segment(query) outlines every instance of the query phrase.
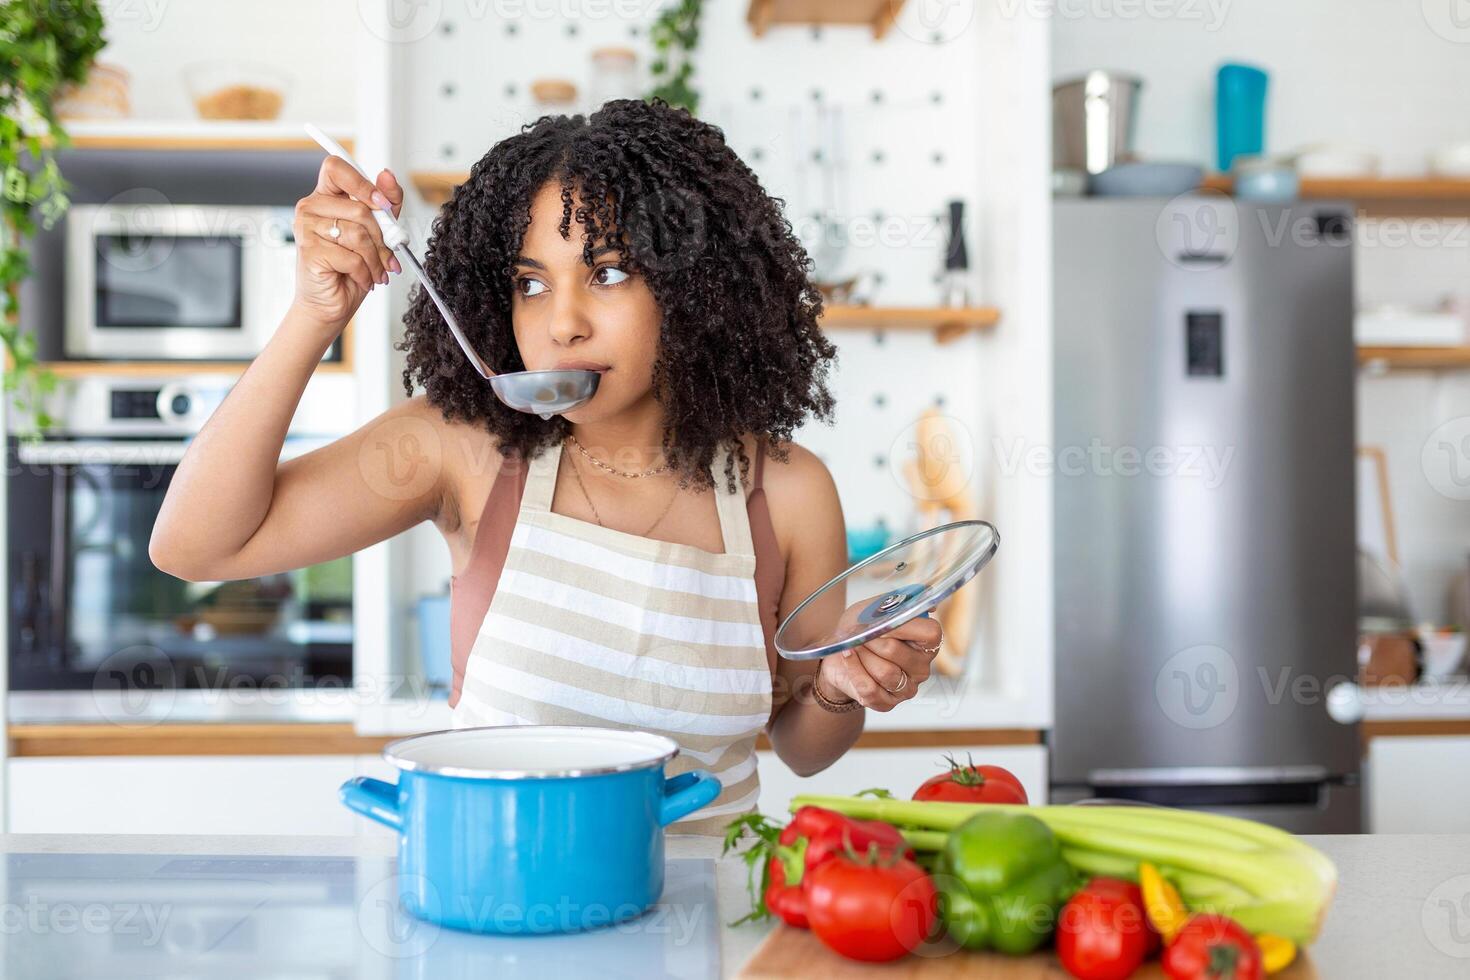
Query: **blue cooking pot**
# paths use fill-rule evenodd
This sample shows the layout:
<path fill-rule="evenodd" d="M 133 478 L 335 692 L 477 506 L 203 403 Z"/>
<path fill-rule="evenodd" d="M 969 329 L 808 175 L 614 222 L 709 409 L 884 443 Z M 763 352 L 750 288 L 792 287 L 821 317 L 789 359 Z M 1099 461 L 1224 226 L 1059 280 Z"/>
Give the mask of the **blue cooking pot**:
<path fill-rule="evenodd" d="M 560 933 L 608 925 L 640 914 L 660 899 L 664 873 L 664 826 L 713 801 L 722 789 L 716 776 L 698 769 L 665 779 L 665 766 L 678 752 L 677 742 L 649 733 L 587 727 L 511 726 L 460 729 L 413 736 L 387 744 L 382 755 L 402 772 L 397 785 L 361 776 L 341 787 L 341 799 L 350 808 L 398 831 L 398 892 L 407 912 L 440 925 L 482 933 Z"/>

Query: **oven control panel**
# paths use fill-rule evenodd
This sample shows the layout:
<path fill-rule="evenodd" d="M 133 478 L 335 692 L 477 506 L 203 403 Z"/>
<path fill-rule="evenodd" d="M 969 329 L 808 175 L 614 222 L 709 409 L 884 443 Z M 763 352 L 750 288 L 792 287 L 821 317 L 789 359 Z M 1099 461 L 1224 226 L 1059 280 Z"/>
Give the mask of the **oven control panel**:
<path fill-rule="evenodd" d="M 114 420 L 159 419 L 158 400 L 161 388 L 156 387 L 149 388 L 113 388 L 110 393 L 110 406 L 109 417 Z"/>

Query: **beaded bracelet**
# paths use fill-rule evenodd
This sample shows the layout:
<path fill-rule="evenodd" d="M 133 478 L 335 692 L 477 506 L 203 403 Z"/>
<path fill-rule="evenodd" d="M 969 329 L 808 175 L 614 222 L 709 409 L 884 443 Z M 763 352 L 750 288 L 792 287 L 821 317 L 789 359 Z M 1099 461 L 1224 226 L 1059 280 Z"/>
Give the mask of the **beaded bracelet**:
<path fill-rule="evenodd" d="M 811 688 L 814 699 L 821 708 L 831 713 L 843 713 L 852 711 L 861 707 L 861 703 L 854 699 L 838 702 L 832 701 L 821 694 L 815 676 L 812 681 Z"/>

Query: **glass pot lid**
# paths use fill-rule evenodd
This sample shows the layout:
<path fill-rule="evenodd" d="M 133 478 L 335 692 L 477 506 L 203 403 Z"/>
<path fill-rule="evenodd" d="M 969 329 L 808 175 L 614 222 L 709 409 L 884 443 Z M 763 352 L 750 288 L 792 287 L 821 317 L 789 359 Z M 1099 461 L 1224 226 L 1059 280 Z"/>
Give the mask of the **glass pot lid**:
<path fill-rule="evenodd" d="M 780 625 L 775 636 L 776 649 L 785 658 L 799 660 L 821 658 L 859 645 L 931 610 L 972 578 L 993 557 L 1000 538 L 994 526 L 984 521 L 972 520 L 948 524 L 915 534 L 850 567 L 805 599 Z"/>

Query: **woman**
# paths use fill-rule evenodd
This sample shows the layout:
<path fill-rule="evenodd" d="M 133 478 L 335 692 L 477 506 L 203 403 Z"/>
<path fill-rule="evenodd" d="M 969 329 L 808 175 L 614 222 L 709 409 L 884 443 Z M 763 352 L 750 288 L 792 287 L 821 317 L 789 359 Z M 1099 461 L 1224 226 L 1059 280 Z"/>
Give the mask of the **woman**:
<path fill-rule="evenodd" d="M 288 424 L 311 372 L 369 291 L 399 271 L 369 207 L 400 209 L 403 189 L 386 170 L 371 184 L 335 157 L 324 160 L 315 191 L 297 203 L 294 227 L 299 253 L 296 296 L 279 329 L 198 435 L 179 465 L 153 532 L 149 555 L 158 567 L 183 578 L 217 580 L 263 575 L 344 556 L 430 519 L 445 537 L 456 574 L 452 607 L 455 725 L 585 724 L 662 731 L 683 748 L 669 771 L 709 767 L 724 783 L 719 799 L 672 829 L 710 834 L 757 803 L 754 740 L 765 729 L 777 755 L 799 775 L 815 774 L 841 756 L 860 734 L 865 707 L 885 712 L 916 693 L 941 642 L 937 622 L 918 619 L 845 655 L 799 663 L 775 656 L 774 624 L 845 565 L 845 531 L 836 488 L 821 461 L 789 440 L 804 419 L 831 417 L 825 374 L 835 351 L 816 326 L 821 300 L 807 276 L 808 259 L 774 201 L 713 127 L 663 103 L 620 100 L 589 116 L 545 116 L 492 148 L 437 215 L 425 268 L 485 361 L 497 372 L 585 367 L 602 375 L 593 399 L 548 420 L 504 407 L 470 365 L 427 295 L 415 290 L 406 318 L 404 390 L 425 389 L 351 434 L 301 457 L 278 463 Z"/>

